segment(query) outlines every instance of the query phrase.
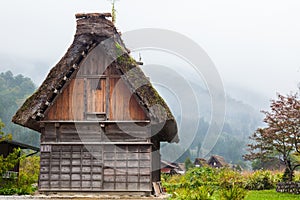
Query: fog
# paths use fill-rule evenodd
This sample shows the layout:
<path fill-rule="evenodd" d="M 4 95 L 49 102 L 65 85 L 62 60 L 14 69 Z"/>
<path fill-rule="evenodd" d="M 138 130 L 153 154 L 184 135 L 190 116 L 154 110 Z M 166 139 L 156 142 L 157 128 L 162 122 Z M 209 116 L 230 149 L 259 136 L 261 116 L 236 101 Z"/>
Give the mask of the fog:
<path fill-rule="evenodd" d="M 143 28 L 161 28 L 171 30 L 185 35 L 200 45 L 206 52 L 215 64 L 226 87 L 227 91 L 231 92 L 234 97 L 242 93 L 255 94 L 263 96 L 267 99 L 274 97 L 277 91 L 285 94 L 292 91 L 296 91 L 300 73 L 300 26 L 299 22 L 300 16 L 300 2 L 296 0 L 279 1 L 275 0 L 254 0 L 250 1 L 228 0 L 212 0 L 208 1 L 196 0 L 187 0 L 183 1 L 171 0 L 160 1 L 156 0 L 147 1 L 135 0 L 122 0 L 116 1 L 117 19 L 116 27 L 122 32 Z M 74 15 L 79 12 L 110 12 L 111 8 L 110 0 L 91 0 L 87 1 L 77 0 L 11 0 L 0 2 L 0 72 L 10 70 L 16 74 L 21 73 L 32 78 L 38 86 L 44 78 L 50 69 L 56 64 L 66 51 L 73 39 L 76 21 Z M 253 101 L 253 95 L 247 99 Z M 172 66 L 172 61 L 168 64 Z"/>

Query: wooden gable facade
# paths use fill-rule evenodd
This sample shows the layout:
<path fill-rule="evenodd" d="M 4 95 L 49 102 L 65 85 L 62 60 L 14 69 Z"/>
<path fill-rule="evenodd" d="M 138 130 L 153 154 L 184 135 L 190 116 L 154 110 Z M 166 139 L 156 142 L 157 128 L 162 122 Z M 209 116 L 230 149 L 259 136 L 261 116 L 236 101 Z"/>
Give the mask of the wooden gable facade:
<path fill-rule="evenodd" d="M 41 132 L 41 165 L 39 181 L 39 190 L 47 192 L 52 191 L 58 192 L 63 191 L 116 192 L 140 192 L 149 194 L 152 190 L 152 182 L 160 181 L 160 155 L 159 150 L 161 141 L 178 142 L 176 122 L 167 105 L 152 86 L 135 61 L 131 58 L 116 29 L 110 20 L 106 19 L 110 14 L 94 14 L 78 14 L 77 29 L 74 41 L 68 51 L 58 64 L 54 67 L 36 93 L 29 98 L 14 116 L 13 121 L 18 124 Z"/>

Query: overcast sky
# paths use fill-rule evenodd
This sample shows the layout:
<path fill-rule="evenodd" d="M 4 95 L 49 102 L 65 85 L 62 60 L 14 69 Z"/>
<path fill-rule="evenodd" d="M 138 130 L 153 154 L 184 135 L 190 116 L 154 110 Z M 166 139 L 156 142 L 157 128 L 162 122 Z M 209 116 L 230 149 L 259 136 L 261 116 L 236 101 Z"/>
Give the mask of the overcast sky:
<path fill-rule="evenodd" d="M 123 32 L 143 28 L 162 28 L 172 30 L 185 35 L 199 44 L 207 53 L 215 64 L 226 86 L 235 86 L 260 93 L 270 98 L 274 96 L 276 92 L 287 93 L 295 90 L 300 77 L 300 0 L 253 0 L 249 1 L 233 0 L 187 0 L 183 1 L 171 0 L 121 0 L 116 2 L 117 18 L 117 28 Z M 75 12 L 110 12 L 111 8 L 110 2 L 106 0 L 1 0 L 0 4 L 0 71 L 10 70 L 14 73 L 22 73 L 30 77 L 39 85 L 50 69 L 58 62 L 72 42 L 75 31 Z"/>

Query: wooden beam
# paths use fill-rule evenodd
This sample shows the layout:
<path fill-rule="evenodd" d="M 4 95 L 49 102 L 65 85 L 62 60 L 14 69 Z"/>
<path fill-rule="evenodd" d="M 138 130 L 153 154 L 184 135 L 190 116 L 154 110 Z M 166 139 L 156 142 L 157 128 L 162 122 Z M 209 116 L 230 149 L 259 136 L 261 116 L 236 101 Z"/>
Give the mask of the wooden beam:
<path fill-rule="evenodd" d="M 87 115 L 86 117 L 87 109 L 87 100 L 88 102 L 87 93 L 87 78 L 84 78 L 84 119 L 86 119 Z"/>

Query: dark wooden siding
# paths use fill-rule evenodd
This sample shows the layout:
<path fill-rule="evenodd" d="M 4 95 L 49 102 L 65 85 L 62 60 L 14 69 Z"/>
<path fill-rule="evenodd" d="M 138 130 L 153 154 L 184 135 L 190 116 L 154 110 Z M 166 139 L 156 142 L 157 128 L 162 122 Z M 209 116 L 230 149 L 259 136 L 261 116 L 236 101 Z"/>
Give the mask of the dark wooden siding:
<path fill-rule="evenodd" d="M 114 145 L 105 143 L 93 144 L 55 144 L 45 143 L 41 145 L 41 165 L 39 183 L 40 191 L 152 191 L 151 180 L 151 144 L 122 144 Z"/>
<path fill-rule="evenodd" d="M 135 142 L 133 141 L 142 142 L 149 142 L 151 135 L 151 131 L 148 123 L 141 122 L 139 123 L 132 123 L 128 122 L 124 123 L 109 123 L 105 124 L 102 128 L 100 123 L 90 122 L 85 122 L 75 123 L 71 122 L 67 123 L 66 122 L 62 123 L 47 123 L 47 121 L 44 125 L 44 130 L 41 139 L 41 143 L 48 142 L 106 142 Z"/>

